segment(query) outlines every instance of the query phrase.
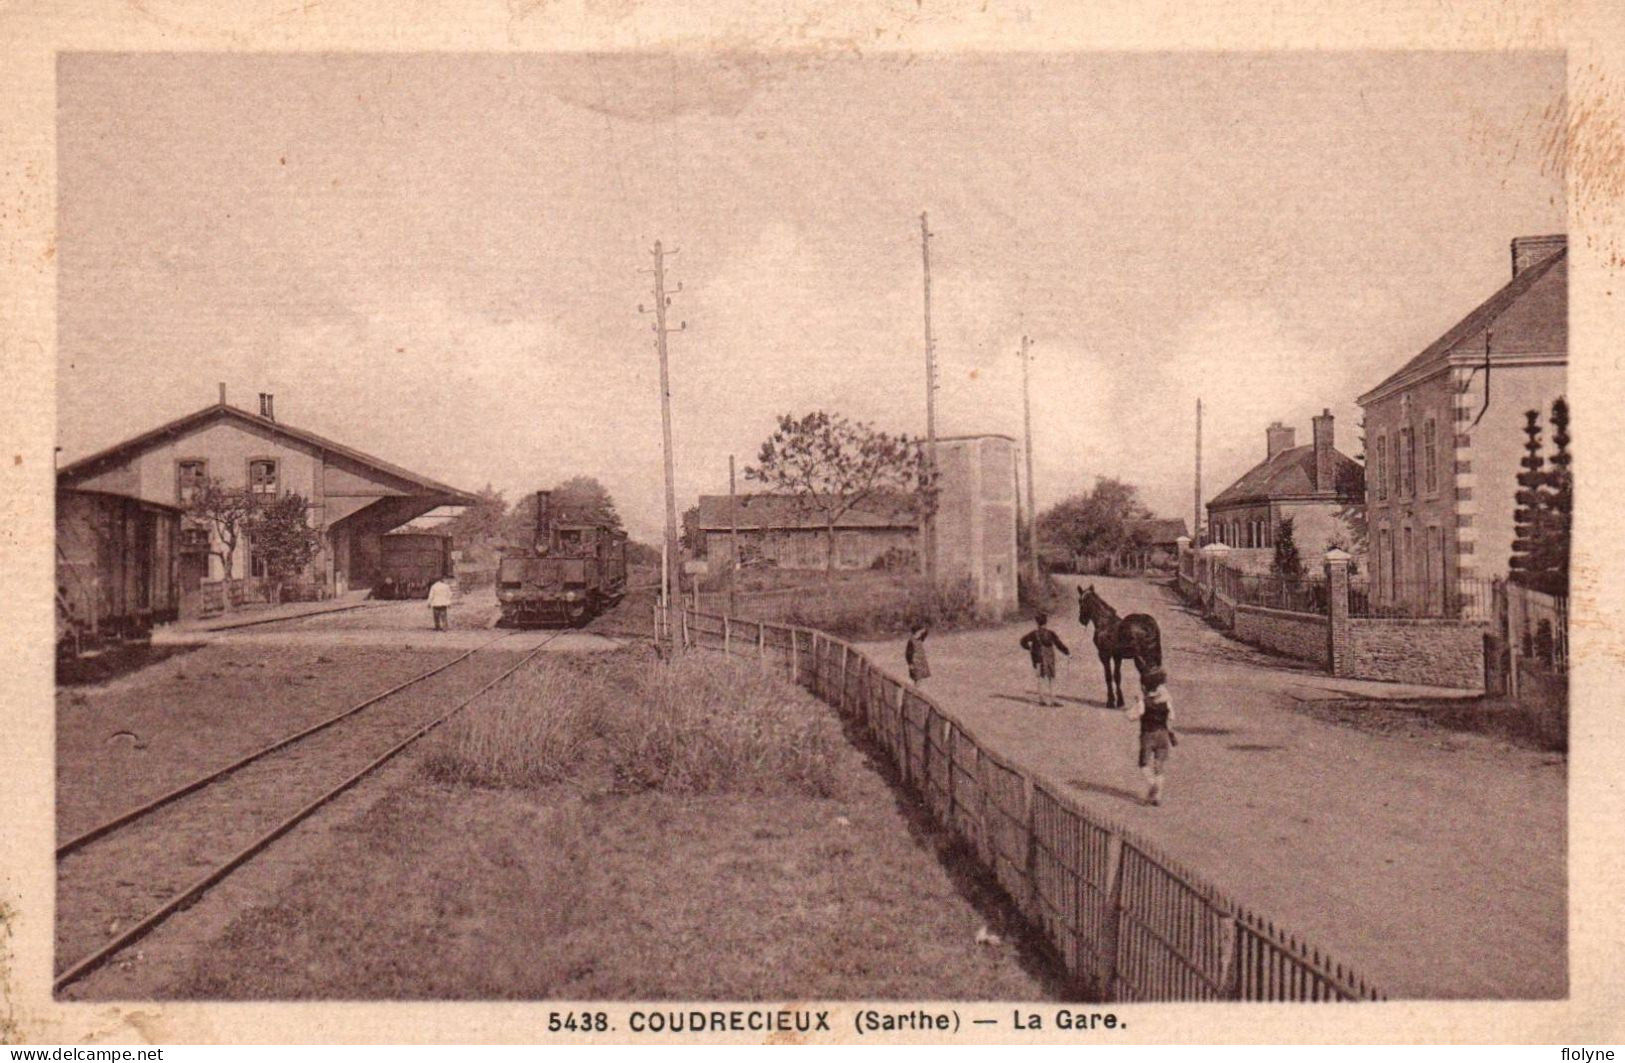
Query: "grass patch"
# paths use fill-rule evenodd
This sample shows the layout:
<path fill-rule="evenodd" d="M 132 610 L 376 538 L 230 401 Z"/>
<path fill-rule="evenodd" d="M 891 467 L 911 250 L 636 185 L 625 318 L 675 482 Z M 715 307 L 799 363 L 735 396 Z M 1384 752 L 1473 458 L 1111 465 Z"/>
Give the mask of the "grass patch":
<path fill-rule="evenodd" d="M 155 645 L 145 642 L 113 643 L 95 652 L 79 657 L 58 657 L 56 664 L 56 682 L 59 687 L 91 686 L 104 684 L 170 658 L 192 652 L 200 648 L 203 643 L 174 643 Z"/>
<path fill-rule="evenodd" d="M 426 770 L 438 781 L 504 786 L 536 785 L 565 780 L 607 766 L 621 791 L 660 790 L 681 794 L 798 792 L 824 797 L 831 789 L 830 753 L 841 737 L 826 714 L 809 714 L 794 690 L 754 665 L 709 654 L 685 654 L 662 667 L 646 649 L 638 648 L 527 672 L 483 699 L 451 721 L 425 760 Z"/>
<path fill-rule="evenodd" d="M 1566 738 L 1552 735 L 1531 712 L 1510 699 L 1481 697 L 1458 699 L 1418 699 L 1380 700 L 1345 698 L 1296 702 L 1300 711 L 1315 718 L 1371 733 L 1419 738 L 1452 733 L 1477 734 L 1496 738 L 1521 747 L 1546 752 L 1566 752 Z"/>
<path fill-rule="evenodd" d="M 1051 961 L 1025 943 L 988 879 L 969 873 L 915 802 L 890 787 L 862 749 L 845 741 L 833 710 L 749 664 L 699 652 L 662 665 L 641 653 L 549 657 L 526 681 L 501 688 L 426 741 L 419 771 L 408 772 L 268 904 L 242 911 L 181 978 L 151 994 L 171 999 L 515 999 L 692 1000 L 897 999 L 1028 1000 L 1065 997 L 1067 985 Z M 1000 944 L 977 940 L 984 926 L 1005 937 Z M 545 726 L 527 718 L 548 712 L 557 718 Z"/>
<path fill-rule="evenodd" d="M 992 626 L 1008 619 L 979 609 L 970 580 L 935 585 L 920 579 L 870 573 L 861 578 L 850 578 L 827 584 L 813 584 L 792 593 L 777 593 L 754 598 L 741 593 L 738 607 L 740 617 L 816 629 L 844 639 L 870 640 L 903 634 L 924 623 L 940 631 Z"/>

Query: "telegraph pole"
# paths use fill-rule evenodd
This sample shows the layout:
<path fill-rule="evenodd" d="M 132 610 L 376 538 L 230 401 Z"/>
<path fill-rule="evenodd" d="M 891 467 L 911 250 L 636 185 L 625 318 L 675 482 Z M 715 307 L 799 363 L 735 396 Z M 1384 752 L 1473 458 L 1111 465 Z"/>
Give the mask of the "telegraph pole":
<path fill-rule="evenodd" d="M 665 544 L 668 561 L 663 593 L 667 610 L 678 600 L 680 581 L 678 575 L 680 563 L 677 532 L 667 339 L 669 331 L 686 331 L 686 322 L 681 322 L 675 330 L 667 327 L 667 313 L 671 300 L 665 288 L 665 257 L 679 253 L 675 250 L 667 252 L 659 240 L 653 247 L 654 267 L 654 305 L 656 344 L 659 356 L 663 441 L 666 519 Z M 682 289 L 680 281 L 675 291 L 679 293 Z M 640 305 L 639 312 L 650 312 Z"/>
<path fill-rule="evenodd" d="M 1202 399 L 1198 397 L 1196 409 L 1196 431 L 1194 502 L 1192 537 L 1194 545 L 1199 547 L 1201 543 L 1202 506 L 1201 465 L 1202 426 Z"/>
<path fill-rule="evenodd" d="M 1024 416 L 1027 501 L 1027 531 L 1031 585 L 1037 595 L 1041 576 L 1038 556 L 1034 488 L 1032 429 L 1031 424 L 1029 376 L 1030 351 L 1032 342 L 1028 336 L 1022 335 L 1019 355 L 1022 363 L 1022 380 Z"/>
<path fill-rule="evenodd" d="M 936 384 L 936 361 L 932 327 L 930 262 L 929 243 L 931 235 L 928 226 L 927 214 L 923 211 L 920 217 L 924 287 L 924 326 L 927 392 L 927 472 L 931 503 L 922 530 L 925 540 L 922 553 L 927 581 L 934 586 L 936 577 L 935 495 L 938 474 L 935 400 Z"/>
<path fill-rule="evenodd" d="M 735 455 L 729 454 L 729 497 L 731 565 L 729 579 L 729 614 L 736 612 L 736 585 L 740 562 L 738 516 L 736 496 L 735 463 Z"/>

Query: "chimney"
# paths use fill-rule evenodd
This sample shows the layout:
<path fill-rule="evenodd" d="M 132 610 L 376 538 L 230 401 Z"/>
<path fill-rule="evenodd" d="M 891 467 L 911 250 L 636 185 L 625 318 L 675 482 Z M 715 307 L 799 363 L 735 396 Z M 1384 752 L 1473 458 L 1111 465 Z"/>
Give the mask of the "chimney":
<path fill-rule="evenodd" d="M 1566 248 L 1566 233 L 1513 238 L 1511 242 L 1512 274 L 1514 278 L 1526 269 L 1543 261 Z"/>
<path fill-rule="evenodd" d="M 219 405 L 223 406 L 227 404 L 227 395 L 225 382 L 219 382 L 218 386 L 219 392 Z"/>
<path fill-rule="evenodd" d="M 1315 488 L 1318 493 L 1329 494 L 1335 492 L 1336 464 L 1334 445 L 1334 418 L 1328 409 L 1324 409 L 1322 414 L 1312 419 L 1315 468 Z"/>
<path fill-rule="evenodd" d="M 274 395 L 269 393 L 259 393 L 259 410 L 260 416 L 270 420 L 275 420 L 274 413 Z"/>
<path fill-rule="evenodd" d="M 1278 421 L 1267 427 L 1267 458 L 1272 458 L 1283 451 L 1292 449 L 1295 444 L 1295 429 L 1284 425 Z"/>

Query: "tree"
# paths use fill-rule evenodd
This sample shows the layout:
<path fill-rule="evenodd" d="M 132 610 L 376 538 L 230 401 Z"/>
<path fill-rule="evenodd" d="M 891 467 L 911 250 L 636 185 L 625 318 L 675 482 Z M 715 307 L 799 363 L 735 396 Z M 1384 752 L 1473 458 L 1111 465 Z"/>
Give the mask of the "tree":
<path fill-rule="evenodd" d="M 501 541 L 503 530 L 503 523 L 508 511 L 508 504 L 502 492 L 496 490 L 488 483 L 476 496 L 476 502 L 439 527 L 439 532 L 452 536 L 459 547 L 472 546 L 484 546 Z"/>
<path fill-rule="evenodd" d="M 627 545 L 627 563 L 632 566 L 651 567 L 659 567 L 661 560 L 661 551 L 659 547 L 635 540 L 628 540 Z"/>
<path fill-rule="evenodd" d="M 1089 493 L 1072 496 L 1052 506 L 1038 516 L 1038 529 L 1041 546 L 1058 547 L 1074 555 L 1080 554 L 1116 557 L 1122 550 L 1134 544 L 1128 521 L 1150 519 L 1150 510 L 1138 500 L 1138 488 L 1111 477 L 1098 477 Z"/>
<path fill-rule="evenodd" d="M 1282 517 L 1276 526 L 1274 538 L 1274 554 L 1271 564 L 1272 574 L 1290 579 L 1301 579 L 1304 574 L 1304 566 L 1295 543 L 1294 526 L 1294 517 Z"/>
<path fill-rule="evenodd" d="M 321 533 L 307 524 L 307 499 L 295 493 L 287 493 L 259 505 L 247 523 L 247 529 L 252 537 L 255 556 L 265 564 L 267 577 L 275 587 L 276 599 L 280 601 L 284 583 L 304 571 L 321 547 Z"/>
<path fill-rule="evenodd" d="M 1515 477 L 1519 488 L 1515 494 L 1514 537 L 1509 565 L 1511 580 L 1524 586 L 1538 589 L 1543 582 L 1547 563 L 1546 546 L 1548 524 L 1547 501 L 1542 490 L 1547 483 L 1539 410 L 1526 410 L 1524 457 L 1519 461 L 1522 471 Z"/>
<path fill-rule="evenodd" d="M 684 511 L 680 519 L 681 529 L 679 539 L 679 545 L 693 556 L 699 558 L 706 556 L 706 545 L 704 533 L 700 527 L 700 508 L 696 505 Z"/>
<path fill-rule="evenodd" d="M 890 435 L 869 425 L 817 410 L 798 419 L 788 413 L 779 417 L 777 430 L 761 445 L 756 465 L 744 469 L 746 479 L 761 482 L 773 492 L 792 496 L 806 515 L 819 517 L 825 529 L 825 576 L 833 573 L 836 522 L 854 509 L 889 493 L 908 498 L 917 518 L 926 515 L 935 490 L 929 479 L 920 441 L 905 435 Z"/>
<path fill-rule="evenodd" d="M 578 475 L 563 481 L 554 488 L 551 504 L 555 519 L 569 523 L 605 524 L 618 530 L 623 526 L 612 496 L 596 478 Z"/>
<path fill-rule="evenodd" d="M 1549 568 L 1552 593 L 1567 596 L 1569 583 L 1573 501 L 1569 425 L 1569 410 L 1565 399 L 1561 397 L 1553 402 L 1551 414 L 1553 452 L 1548 487 L 1550 520 L 1549 537 Z"/>
<path fill-rule="evenodd" d="M 550 507 L 553 520 L 570 523 L 604 523 L 618 530 L 623 526 L 612 497 L 598 480 L 589 476 L 574 476 L 559 483 L 553 488 Z M 507 544 L 528 547 L 534 540 L 536 529 L 536 497 L 534 492 L 525 495 L 502 521 L 502 538 Z"/>
<path fill-rule="evenodd" d="M 259 498 L 245 487 L 230 489 L 214 478 L 208 478 L 195 489 L 185 508 L 186 515 L 210 529 L 210 553 L 221 560 L 225 580 L 228 586 L 232 578 L 234 558 L 238 547 L 259 507 Z M 225 609 L 230 609 L 230 590 L 225 594 Z"/>
<path fill-rule="evenodd" d="M 1525 452 L 1517 479 L 1519 490 L 1515 493 L 1514 538 L 1509 566 L 1512 582 L 1546 593 L 1565 596 L 1568 590 L 1572 520 L 1572 481 L 1568 405 L 1561 397 L 1552 404 L 1551 417 L 1553 453 L 1549 466 L 1545 457 L 1538 409 L 1526 411 Z"/>
<path fill-rule="evenodd" d="M 1338 469 L 1336 487 L 1338 495 L 1351 500 L 1341 504 L 1334 516 L 1335 526 L 1327 542 L 1327 547 L 1340 549 L 1352 555 L 1356 560 L 1350 562 L 1349 571 L 1350 576 L 1358 574 L 1358 558 L 1367 554 L 1369 541 L 1369 527 L 1365 498 L 1364 466 L 1366 459 L 1366 426 L 1363 417 L 1358 426 L 1359 452 L 1353 458 L 1362 468 L 1343 466 Z"/>

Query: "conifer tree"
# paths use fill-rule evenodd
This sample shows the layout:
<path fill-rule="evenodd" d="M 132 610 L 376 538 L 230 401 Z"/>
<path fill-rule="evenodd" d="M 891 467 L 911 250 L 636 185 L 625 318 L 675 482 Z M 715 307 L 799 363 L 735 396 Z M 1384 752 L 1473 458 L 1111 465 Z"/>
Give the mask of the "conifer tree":
<path fill-rule="evenodd" d="M 1293 517 L 1284 517 L 1278 523 L 1275 536 L 1274 556 L 1271 565 L 1272 572 L 1276 575 L 1292 579 L 1301 578 L 1304 574 L 1304 568 L 1295 542 Z"/>
<path fill-rule="evenodd" d="M 1509 567 L 1512 581 L 1527 587 L 1539 588 L 1548 560 L 1542 555 L 1547 552 L 1548 500 L 1543 489 L 1548 484 L 1538 410 L 1527 410 L 1524 431 L 1526 436 L 1525 453 L 1519 464 L 1523 470 L 1516 476 L 1519 489 L 1515 494 L 1514 537 Z"/>
<path fill-rule="evenodd" d="M 1565 596 L 1568 592 L 1572 520 L 1572 482 L 1569 425 L 1569 410 L 1565 399 L 1560 397 L 1553 403 L 1550 418 L 1553 450 L 1544 491 L 1548 525 L 1546 529 L 1544 566 L 1548 593 Z"/>

